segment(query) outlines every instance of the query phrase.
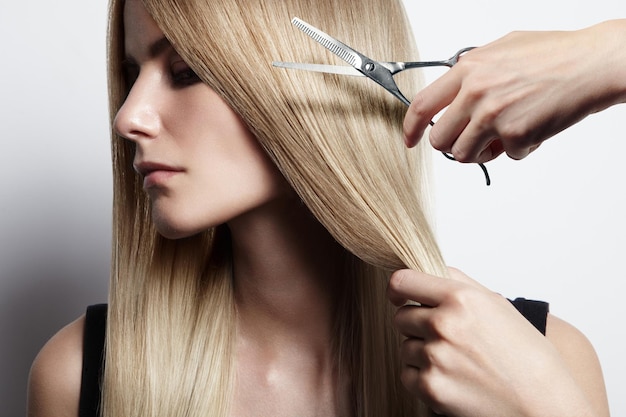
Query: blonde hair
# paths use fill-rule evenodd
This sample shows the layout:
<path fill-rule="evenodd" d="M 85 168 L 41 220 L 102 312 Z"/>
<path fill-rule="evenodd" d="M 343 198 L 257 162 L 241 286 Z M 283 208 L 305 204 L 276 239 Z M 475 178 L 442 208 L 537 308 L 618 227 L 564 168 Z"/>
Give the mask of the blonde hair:
<path fill-rule="evenodd" d="M 345 286 L 336 339 L 337 360 L 351 379 L 354 415 L 371 417 L 425 415 L 426 411 L 404 391 L 399 378 L 398 337 L 391 325 L 392 307 L 384 295 L 390 271 L 406 267 L 444 276 L 445 266 L 430 228 L 425 204 L 429 151 L 422 145 L 407 151 L 400 137 L 404 106 L 370 80 L 275 69 L 270 65 L 272 60 L 337 63 L 330 53 L 294 28 L 289 20 L 296 15 L 370 56 L 383 60 L 414 60 L 418 58 L 401 0 L 320 0 L 230 0 L 226 1 L 174 0 L 142 0 L 170 42 L 196 73 L 238 113 L 314 216 L 345 249 Z M 133 150 L 130 144 L 112 133 L 114 177 L 114 226 L 112 271 L 103 393 L 103 416 L 226 416 L 233 389 L 234 306 L 228 229 L 219 227 L 189 238 L 172 241 L 159 236 L 151 222 L 149 202 L 132 168 Z M 109 85 L 111 118 L 124 101 L 126 87 L 122 78 L 123 42 L 123 0 L 111 0 L 109 28 Z M 400 88 L 416 91 L 421 82 L 416 71 Z"/>

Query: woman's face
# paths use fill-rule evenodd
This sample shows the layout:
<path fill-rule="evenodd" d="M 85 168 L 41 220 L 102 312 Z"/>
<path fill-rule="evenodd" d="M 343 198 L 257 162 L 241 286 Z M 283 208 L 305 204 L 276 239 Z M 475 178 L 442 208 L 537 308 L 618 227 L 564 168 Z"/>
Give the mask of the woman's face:
<path fill-rule="evenodd" d="M 135 144 L 134 169 L 144 177 L 144 188 L 152 201 L 153 219 L 158 229 L 165 237 L 175 238 L 188 236 L 228 221 L 266 204 L 288 190 L 285 180 L 263 152 L 255 138 L 228 105 L 211 89 L 198 78 L 172 47 L 139 0 L 126 0 L 124 10 L 125 44 L 126 57 L 125 68 L 131 89 L 123 105 L 117 113 L 114 124 L 117 133 Z"/>

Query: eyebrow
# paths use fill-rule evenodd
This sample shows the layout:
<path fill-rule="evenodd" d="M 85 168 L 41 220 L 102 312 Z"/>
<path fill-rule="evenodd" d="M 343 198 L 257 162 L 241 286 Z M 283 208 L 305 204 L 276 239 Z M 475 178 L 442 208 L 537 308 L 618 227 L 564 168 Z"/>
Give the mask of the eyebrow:
<path fill-rule="evenodd" d="M 166 37 L 162 37 L 162 38 L 156 41 L 150 45 L 148 51 L 149 51 L 149 55 L 152 59 L 153 58 L 159 55 L 165 51 L 165 50 L 170 48 L 172 47 L 170 42 L 169 41 Z"/>
<path fill-rule="evenodd" d="M 168 49 L 173 47 L 169 41 L 166 37 L 162 37 L 149 45 L 148 50 L 148 58 L 154 58 L 158 56 Z M 125 61 L 131 62 L 135 62 L 135 59 L 131 55 L 127 54 Z"/>

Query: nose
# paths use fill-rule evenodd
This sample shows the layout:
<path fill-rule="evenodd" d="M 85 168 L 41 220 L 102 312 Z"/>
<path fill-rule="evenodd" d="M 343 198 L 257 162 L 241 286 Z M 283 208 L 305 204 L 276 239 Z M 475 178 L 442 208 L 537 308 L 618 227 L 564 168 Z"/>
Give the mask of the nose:
<path fill-rule="evenodd" d="M 144 77 L 140 75 L 135 82 L 132 87 L 122 106 L 118 111 L 114 120 L 114 128 L 117 134 L 122 137 L 135 142 L 145 139 L 153 139 L 157 137 L 161 128 L 161 119 L 158 110 L 158 96 L 156 83 L 151 81 L 148 76 Z"/>

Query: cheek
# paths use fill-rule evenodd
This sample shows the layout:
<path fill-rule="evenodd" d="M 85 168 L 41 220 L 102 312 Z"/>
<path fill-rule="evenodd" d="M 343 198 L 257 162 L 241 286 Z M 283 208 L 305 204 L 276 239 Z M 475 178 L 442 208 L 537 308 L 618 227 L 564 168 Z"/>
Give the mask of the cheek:
<path fill-rule="evenodd" d="M 190 157 L 194 158 L 193 164 L 200 169 L 207 183 L 219 188 L 226 188 L 222 191 L 230 194 L 237 191 L 247 194 L 254 190 L 258 191 L 284 187 L 285 181 L 282 175 L 264 151 L 258 141 L 244 124 L 229 107 L 222 103 L 215 106 L 212 112 L 205 114 L 195 133 L 194 137 L 196 152 Z"/>
<path fill-rule="evenodd" d="M 263 152 L 253 138 L 249 146 L 225 147 L 215 146 L 193 153 L 193 161 L 189 169 L 168 192 L 152 195 L 153 220 L 160 233 L 169 238 L 178 238 L 191 235 L 227 222 L 246 213 L 254 213 L 255 209 L 281 197 L 290 196 L 293 192 L 280 172 Z"/>
<path fill-rule="evenodd" d="M 229 210 L 234 212 L 251 209 L 283 195 L 291 190 L 283 176 L 260 148 L 253 148 L 240 149 L 240 152 L 222 154 L 216 153 L 203 161 L 202 172 L 194 183 L 193 187 L 199 195 L 205 196 L 201 201 L 195 200 L 196 204 L 209 201 L 229 206 Z"/>
<path fill-rule="evenodd" d="M 223 223 L 281 196 L 292 192 L 284 178 L 265 153 L 256 139 L 233 111 L 205 85 L 190 91 L 193 96 L 186 96 L 185 104 L 171 109 L 167 123 L 173 147 L 172 151 L 182 159 L 186 172 L 167 194 L 152 195 L 153 209 L 153 219 L 159 231 L 166 237 L 179 237 L 186 236 Z"/>

